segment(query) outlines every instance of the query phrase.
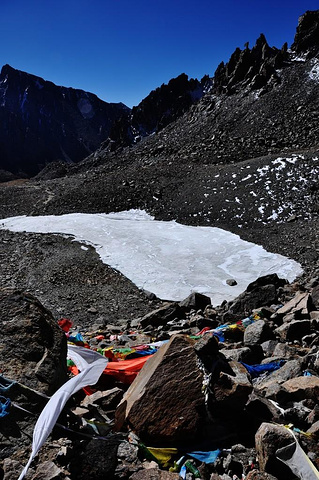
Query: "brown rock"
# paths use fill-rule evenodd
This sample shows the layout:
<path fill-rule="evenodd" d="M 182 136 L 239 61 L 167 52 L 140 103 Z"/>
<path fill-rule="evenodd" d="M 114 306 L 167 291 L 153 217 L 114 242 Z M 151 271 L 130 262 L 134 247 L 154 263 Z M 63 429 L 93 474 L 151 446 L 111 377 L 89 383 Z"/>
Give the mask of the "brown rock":
<path fill-rule="evenodd" d="M 269 473 L 281 479 L 287 480 L 293 478 L 290 469 L 276 458 L 276 450 L 292 443 L 293 437 L 285 427 L 268 423 L 262 423 L 255 436 L 255 446 L 259 463 L 260 471 Z"/>
<path fill-rule="evenodd" d="M 116 412 L 115 423 L 115 429 L 121 429 L 126 422 L 145 442 L 152 444 L 161 442 L 168 445 L 175 445 L 181 442 L 186 442 L 195 438 L 206 419 L 204 396 L 202 392 L 202 373 L 199 369 L 197 357 L 193 347 L 194 341 L 185 335 L 176 335 L 154 355 L 147 362 L 140 373 L 126 393 Z"/>
<path fill-rule="evenodd" d="M 248 401 L 245 406 L 245 410 L 250 414 L 256 418 L 259 418 L 265 421 L 278 421 L 282 416 L 282 412 L 277 408 L 275 404 L 268 399 L 253 392 L 250 396 Z"/>
<path fill-rule="evenodd" d="M 247 480 L 278 480 L 277 477 L 275 477 L 265 472 L 261 472 L 257 470 L 253 470 L 247 474 L 246 479 Z"/>
<path fill-rule="evenodd" d="M 295 319 L 308 318 L 312 307 L 312 301 L 311 297 L 309 293 L 304 292 L 297 294 L 287 303 L 276 312 L 278 316 L 284 316 L 290 313 L 294 314 Z"/>
<path fill-rule="evenodd" d="M 161 470 L 157 469 L 144 469 L 134 473 L 134 474 L 129 477 L 129 480 L 178 480 L 179 478 L 179 474 Z"/>
<path fill-rule="evenodd" d="M 228 371 L 223 369 L 219 374 L 217 378 L 211 382 L 210 388 L 212 392 L 212 403 L 219 408 L 237 410 L 242 409 L 252 391 L 253 387 L 248 377 L 247 371 L 243 365 L 234 361 L 228 362 Z"/>
<path fill-rule="evenodd" d="M 314 400 L 314 401 L 318 402 L 319 398 L 319 378 L 315 376 L 298 376 L 300 377 L 292 378 L 282 384 L 282 389 L 280 393 L 280 397 L 288 401 L 297 401 L 305 399 L 305 398 Z"/>
<path fill-rule="evenodd" d="M 6 457 L 3 461 L 3 466 L 2 464 L 3 470 L 3 480 L 15 480 L 18 478 L 24 467 L 21 463 L 16 460 L 11 459 Z"/>
<path fill-rule="evenodd" d="M 51 461 L 47 461 L 42 463 L 37 467 L 36 474 L 33 478 L 39 480 L 57 480 L 62 478 L 61 473 L 62 475 L 62 470 Z"/>
<path fill-rule="evenodd" d="M 66 359 L 67 344 L 65 334 L 60 328 L 50 312 L 32 295 L 15 289 L 0 289 L 0 345 L 1 355 L 5 362 L 2 367 L 2 373 L 5 377 L 19 382 L 40 391 L 51 394 L 67 380 Z"/>

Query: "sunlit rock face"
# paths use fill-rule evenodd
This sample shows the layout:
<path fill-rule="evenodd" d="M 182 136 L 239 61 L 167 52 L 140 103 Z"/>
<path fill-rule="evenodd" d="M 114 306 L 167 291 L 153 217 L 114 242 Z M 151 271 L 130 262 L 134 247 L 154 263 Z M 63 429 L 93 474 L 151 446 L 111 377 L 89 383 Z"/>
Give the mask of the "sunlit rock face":
<path fill-rule="evenodd" d="M 211 297 L 213 304 L 218 305 L 224 300 L 231 300 L 244 291 L 248 284 L 263 275 L 275 273 L 291 282 L 303 271 L 298 263 L 283 256 L 267 252 L 261 246 L 241 240 L 239 236 L 218 228 L 185 226 L 173 221 L 168 222 L 158 221 L 142 210 L 130 211 L 107 214 L 70 214 L 58 216 L 16 217 L 1 220 L 0 227 L 14 231 L 23 231 L 39 233 L 56 233 L 72 235 L 74 239 L 94 246 L 103 262 L 118 270 L 133 282 L 140 288 L 152 292 L 162 299 L 169 300 L 182 300 L 195 291 Z M 226 282 L 228 278 L 236 279 L 237 285 L 231 286 Z"/>

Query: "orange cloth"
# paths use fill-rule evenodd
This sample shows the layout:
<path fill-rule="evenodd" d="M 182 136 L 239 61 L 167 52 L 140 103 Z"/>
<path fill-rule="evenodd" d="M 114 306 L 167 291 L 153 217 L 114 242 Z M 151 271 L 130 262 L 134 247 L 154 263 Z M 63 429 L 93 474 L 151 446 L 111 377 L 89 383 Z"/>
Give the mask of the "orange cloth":
<path fill-rule="evenodd" d="M 109 375 L 114 376 L 115 378 L 123 383 L 129 384 L 133 382 L 139 372 L 142 368 L 145 363 L 151 356 L 147 356 L 143 357 L 129 360 L 125 360 L 116 362 L 109 362 L 105 368 L 103 373 Z"/>

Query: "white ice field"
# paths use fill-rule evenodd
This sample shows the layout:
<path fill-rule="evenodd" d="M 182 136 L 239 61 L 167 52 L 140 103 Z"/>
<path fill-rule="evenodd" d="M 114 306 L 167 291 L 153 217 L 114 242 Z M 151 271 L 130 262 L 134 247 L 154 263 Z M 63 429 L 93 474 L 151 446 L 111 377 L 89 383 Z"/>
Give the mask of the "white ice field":
<path fill-rule="evenodd" d="M 248 284 L 263 275 L 275 273 L 291 282 L 302 273 L 301 266 L 295 261 L 280 255 L 268 252 L 258 245 L 241 240 L 239 236 L 215 227 L 202 227 L 186 226 L 173 221 L 157 221 L 143 210 L 131 210 L 123 212 L 107 214 L 84 214 L 80 213 L 57 216 L 15 217 L 0 220 L 0 228 L 18 232 L 48 233 L 70 235 L 79 242 L 93 246 L 103 262 L 118 270 L 140 288 L 152 292 L 162 299 L 179 301 L 185 298 L 192 292 L 196 291 L 211 297 L 213 305 L 218 305 L 224 300 L 230 301 L 244 291 Z M 226 279 L 236 279 L 237 286 L 227 286 Z"/>

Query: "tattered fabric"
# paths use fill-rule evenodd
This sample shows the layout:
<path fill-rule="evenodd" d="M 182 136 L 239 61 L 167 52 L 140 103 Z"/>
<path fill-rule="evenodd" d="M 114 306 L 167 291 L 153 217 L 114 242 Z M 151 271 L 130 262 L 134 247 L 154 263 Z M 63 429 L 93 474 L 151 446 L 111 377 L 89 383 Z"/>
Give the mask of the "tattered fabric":
<path fill-rule="evenodd" d="M 280 368 L 285 363 L 284 359 L 279 361 L 272 362 L 265 364 L 249 365 L 242 362 L 241 362 L 251 376 L 253 378 L 254 378 L 266 372 L 272 372 Z"/>
<path fill-rule="evenodd" d="M 100 377 L 107 363 L 107 359 L 96 352 L 85 348 L 72 345 L 68 345 L 68 355 L 74 362 L 80 371 L 78 375 L 72 378 L 56 391 L 42 411 L 34 428 L 32 452 L 28 462 L 18 479 L 19 480 L 23 479 L 33 459 L 46 440 L 53 428 L 61 412 L 70 396 L 82 388 L 88 385 L 94 385 Z"/>

